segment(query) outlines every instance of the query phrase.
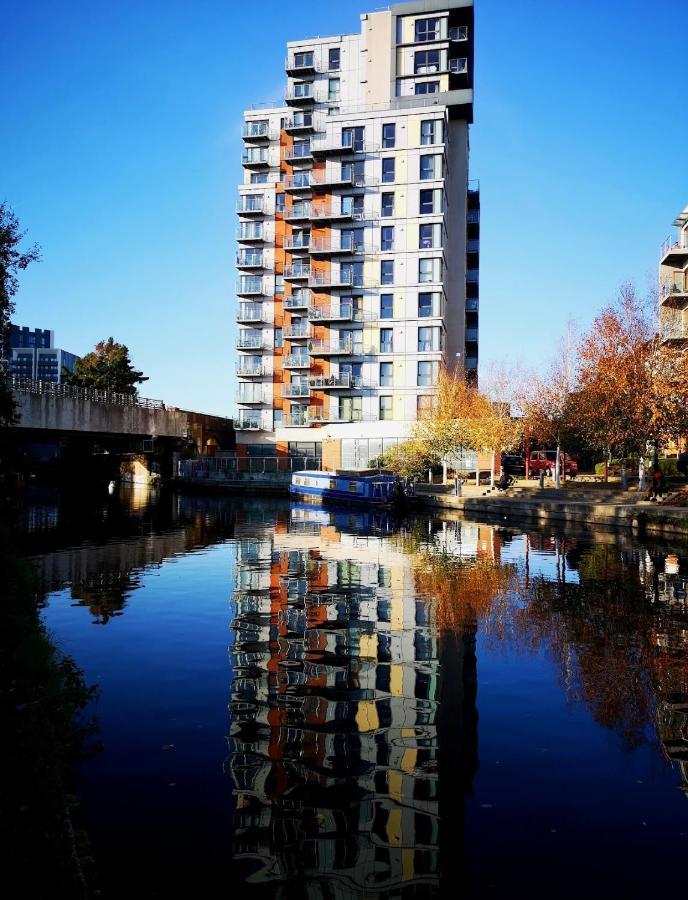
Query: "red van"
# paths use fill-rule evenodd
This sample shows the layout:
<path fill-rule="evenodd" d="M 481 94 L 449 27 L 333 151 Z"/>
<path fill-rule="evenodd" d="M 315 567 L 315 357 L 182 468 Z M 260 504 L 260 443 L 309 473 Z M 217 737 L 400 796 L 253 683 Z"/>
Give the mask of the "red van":
<path fill-rule="evenodd" d="M 556 466 L 556 450 L 540 450 L 536 451 L 532 451 L 530 457 L 530 477 L 538 477 L 543 470 L 545 474 L 548 478 L 554 474 Z M 575 478 L 578 473 L 578 466 L 576 461 L 566 453 L 560 453 L 560 472 L 571 478 Z"/>

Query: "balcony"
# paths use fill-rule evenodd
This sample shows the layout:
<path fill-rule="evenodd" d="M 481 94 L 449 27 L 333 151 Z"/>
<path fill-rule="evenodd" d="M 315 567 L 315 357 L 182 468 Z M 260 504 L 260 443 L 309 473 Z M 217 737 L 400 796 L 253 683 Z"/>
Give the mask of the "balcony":
<path fill-rule="evenodd" d="M 661 250 L 660 265 L 664 265 L 681 269 L 685 268 L 688 264 L 688 238 L 684 238 L 680 241 L 672 242 L 668 238 L 664 243 Z"/>
<path fill-rule="evenodd" d="M 682 308 L 688 304 L 688 277 L 684 286 L 675 283 L 665 284 L 661 285 L 661 303 L 666 306 Z"/>
<path fill-rule="evenodd" d="M 289 134 L 302 134 L 313 133 L 315 130 L 315 125 L 314 118 L 312 113 L 307 113 L 300 116 L 295 116 L 294 118 L 285 120 L 284 127 L 285 132 Z"/>
<path fill-rule="evenodd" d="M 242 128 L 242 136 L 245 142 L 256 142 L 269 141 L 271 136 L 268 122 L 245 122 Z"/>
<path fill-rule="evenodd" d="M 234 426 L 235 430 L 250 431 L 258 431 L 263 429 L 261 418 L 260 416 L 242 416 L 240 415 L 238 419 L 234 421 Z"/>
<path fill-rule="evenodd" d="M 284 249 L 292 252 L 295 251 L 309 252 L 311 239 L 310 237 L 310 233 L 300 233 L 285 238 L 283 245 Z"/>
<path fill-rule="evenodd" d="M 348 221 L 372 221 L 378 217 L 362 208 L 345 208 L 329 205 L 319 206 L 315 205 L 311 207 L 310 219 L 315 222 Z"/>
<path fill-rule="evenodd" d="M 236 254 L 236 267 L 242 269 L 260 269 L 264 268 L 262 251 L 240 251 Z"/>
<path fill-rule="evenodd" d="M 245 392 L 240 389 L 236 395 L 236 400 L 238 404 L 247 405 L 259 405 L 265 402 L 261 391 Z M 252 385 L 248 384 L 244 387 L 252 387 L 261 388 L 260 384 Z"/>
<path fill-rule="evenodd" d="M 282 396 L 287 399 L 308 399 L 310 396 L 310 388 L 308 384 L 287 384 L 283 386 Z"/>
<path fill-rule="evenodd" d="M 318 306 L 310 307 L 308 314 L 310 321 L 326 322 L 339 321 L 345 322 L 352 321 L 354 317 L 354 309 L 352 303 L 342 303 L 329 306 Z"/>
<path fill-rule="evenodd" d="M 311 361 L 308 355 L 304 354 L 288 354 L 283 357 L 283 367 L 287 369 L 310 369 Z"/>
<path fill-rule="evenodd" d="M 291 208 L 287 208 L 284 213 L 284 220 L 287 222 L 299 222 L 310 221 L 312 210 L 310 203 L 300 203 L 298 204 L 294 204 Z"/>
<path fill-rule="evenodd" d="M 244 151 L 242 155 L 242 164 L 245 168 L 254 169 L 260 169 L 269 168 L 270 165 L 267 148 L 253 148 Z"/>
<path fill-rule="evenodd" d="M 248 324 L 263 322 L 263 309 L 262 304 L 249 304 L 243 303 L 240 304 L 238 313 L 236 318 L 238 323 L 243 324 Z"/>
<path fill-rule="evenodd" d="M 286 281 L 307 280 L 310 278 L 311 274 L 310 266 L 296 265 L 286 266 L 284 270 L 284 278 Z"/>
<path fill-rule="evenodd" d="M 244 361 L 240 360 L 236 365 L 236 374 L 240 377 L 262 377 L 268 374 L 265 367 L 261 364 L 250 363 L 248 360 Z"/>
<path fill-rule="evenodd" d="M 304 172 L 299 172 L 286 177 L 284 181 L 285 190 L 289 192 L 306 191 L 310 191 L 312 175 L 311 171 Z"/>
<path fill-rule="evenodd" d="M 266 239 L 264 235 L 262 223 L 244 223 L 237 228 L 236 235 L 237 241 L 241 243 L 255 243 L 264 242 Z M 244 228 L 243 225 L 253 226 L 257 224 L 258 228 Z"/>
<path fill-rule="evenodd" d="M 294 76 L 298 77 L 316 73 L 316 69 L 313 52 L 305 52 L 303 53 L 295 53 L 289 56 L 285 60 L 285 71 L 288 76 Z"/>
<path fill-rule="evenodd" d="M 311 302 L 312 296 L 311 291 L 307 289 L 302 289 L 290 296 L 284 298 L 283 304 L 284 310 L 307 310 Z"/>
<path fill-rule="evenodd" d="M 259 296 L 264 294 L 265 292 L 262 278 L 252 279 L 240 279 L 237 284 L 236 291 L 237 296 Z"/>
<path fill-rule="evenodd" d="M 283 329 L 283 333 L 284 337 L 293 340 L 307 339 L 310 335 L 310 330 L 308 323 L 302 324 L 285 326 Z"/>
<path fill-rule="evenodd" d="M 290 415 L 285 415 L 282 423 L 284 427 L 308 427 L 311 423 L 309 414 L 305 412 L 303 413 L 297 413 Z"/>
<path fill-rule="evenodd" d="M 373 153 L 379 150 L 379 146 L 366 142 L 351 142 L 327 138 L 312 142 L 311 148 L 313 156 L 321 158 L 323 157 L 355 154 L 360 153 Z"/>
<path fill-rule="evenodd" d="M 287 105 L 295 106 L 306 104 L 310 104 L 315 102 L 314 92 L 312 83 L 292 84 L 287 91 L 285 98 Z"/>
<path fill-rule="evenodd" d="M 337 188 L 342 187 L 359 188 L 378 185 L 380 180 L 374 177 L 355 173 L 352 167 L 343 171 L 334 168 L 316 171 L 311 173 L 310 185 L 313 190 L 324 190 L 328 188 Z"/>
<path fill-rule="evenodd" d="M 466 342 L 477 342 L 479 336 L 477 327 L 471 327 L 466 328 L 465 337 Z"/>
<path fill-rule="evenodd" d="M 315 256 L 338 255 L 360 255 L 365 253 L 364 244 L 363 240 L 357 239 L 350 235 L 345 235 L 340 240 L 339 244 L 335 244 L 329 239 L 320 238 L 311 240 L 310 253 Z"/>
<path fill-rule="evenodd" d="M 237 338 L 236 345 L 237 349 L 241 351 L 257 351 L 262 350 L 265 345 L 265 342 L 262 335 L 249 335 L 240 333 Z"/>
<path fill-rule="evenodd" d="M 663 342 L 678 343 L 683 344 L 688 341 L 688 328 L 683 325 L 681 321 L 673 321 L 660 327 L 660 336 Z"/>
<path fill-rule="evenodd" d="M 362 275 L 345 270 L 337 272 L 312 272 L 309 281 L 309 286 L 323 289 L 334 288 L 357 288 L 372 287 L 377 286 L 371 280 L 366 281 Z"/>
<path fill-rule="evenodd" d="M 314 376 L 309 379 L 310 388 L 320 390 L 349 389 L 360 386 L 360 380 L 347 373 L 338 375 L 322 376 Z"/>
<path fill-rule="evenodd" d="M 346 339 L 336 342 L 332 342 L 328 340 L 314 340 L 309 342 L 308 348 L 310 353 L 316 356 L 352 355 L 353 351 L 353 341 L 350 339 Z"/>
<path fill-rule="evenodd" d="M 239 199 L 236 210 L 238 215 L 249 216 L 254 216 L 263 215 L 265 212 L 263 197 L 257 200 L 256 199 L 250 200 L 242 198 Z"/>
<path fill-rule="evenodd" d="M 284 155 L 285 161 L 290 163 L 308 161 L 313 160 L 313 154 L 310 147 L 297 145 L 286 149 Z"/>

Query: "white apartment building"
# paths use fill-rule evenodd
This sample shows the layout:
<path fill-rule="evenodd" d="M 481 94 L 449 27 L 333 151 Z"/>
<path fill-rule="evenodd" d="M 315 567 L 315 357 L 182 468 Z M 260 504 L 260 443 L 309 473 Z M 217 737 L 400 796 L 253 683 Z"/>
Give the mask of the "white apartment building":
<path fill-rule="evenodd" d="M 675 239 L 668 237 L 662 246 L 659 271 L 660 293 L 660 332 L 664 341 L 683 347 L 688 340 L 688 205 L 672 222 L 677 230 Z"/>
<path fill-rule="evenodd" d="M 360 33 L 290 42 L 287 48 L 285 106 L 245 111 L 243 177 L 238 199 L 237 314 L 238 441 L 252 446 L 270 444 L 283 451 L 294 443 L 334 441 L 342 448 L 337 461 L 349 466 L 361 465 L 407 435 L 420 410 L 430 402 L 441 361 L 477 376 L 478 312 L 479 194 L 468 185 L 468 130 L 473 108 L 473 0 L 422 0 L 362 15 Z"/>

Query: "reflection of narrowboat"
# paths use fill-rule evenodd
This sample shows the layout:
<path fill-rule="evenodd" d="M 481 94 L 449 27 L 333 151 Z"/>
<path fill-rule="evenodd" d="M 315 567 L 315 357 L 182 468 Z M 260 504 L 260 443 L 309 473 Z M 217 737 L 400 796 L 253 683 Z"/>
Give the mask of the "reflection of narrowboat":
<path fill-rule="evenodd" d="M 317 471 L 301 471 L 293 473 L 289 492 L 309 502 L 330 502 L 379 506 L 391 506 L 403 498 L 403 487 L 401 482 L 396 476 L 375 470 L 354 471 L 340 470 L 329 472 Z"/>

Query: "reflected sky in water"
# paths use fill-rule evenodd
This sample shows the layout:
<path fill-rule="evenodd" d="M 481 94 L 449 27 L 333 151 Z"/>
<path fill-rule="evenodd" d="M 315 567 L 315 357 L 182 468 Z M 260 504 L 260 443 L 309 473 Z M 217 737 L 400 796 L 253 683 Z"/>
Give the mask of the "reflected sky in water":
<path fill-rule="evenodd" d="M 140 897 L 187 891 L 207 896 L 343 898 L 366 897 L 502 896 L 516 891 L 534 896 L 637 896 L 682 885 L 681 861 L 688 848 L 688 553 L 680 546 L 635 543 L 626 535 L 580 535 L 519 529 L 422 515 L 400 523 L 383 514 L 323 510 L 282 501 L 140 492 L 67 501 L 47 493 L 28 502 L 23 512 L 25 550 L 35 559 L 48 627 L 101 691 L 96 710 L 103 750 L 81 770 L 85 814 L 106 897 L 122 897 L 135 875 Z"/>

